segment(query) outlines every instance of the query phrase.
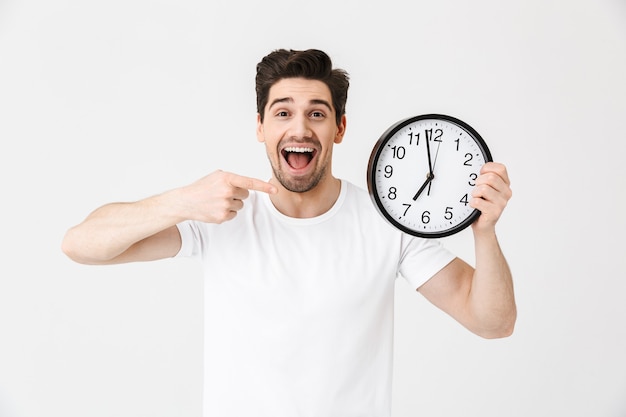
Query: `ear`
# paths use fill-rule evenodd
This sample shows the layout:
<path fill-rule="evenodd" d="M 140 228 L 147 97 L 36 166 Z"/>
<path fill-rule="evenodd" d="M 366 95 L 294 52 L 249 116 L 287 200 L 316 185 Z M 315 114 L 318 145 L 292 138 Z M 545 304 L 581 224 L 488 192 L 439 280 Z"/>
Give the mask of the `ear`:
<path fill-rule="evenodd" d="M 262 143 L 265 142 L 264 130 L 262 121 L 261 120 L 261 116 L 258 112 L 257 115 L 257 129 L 256 127 L 257 140 Z"/>
<path fill-rule="evenodd" d="M 338 128 L 334 141 L 335 144 L 340 144 L 342 141 L 345 134 L 346 126 L 347 122 L 346 115 L 344 114 L 341 119 L 340 124 L 336 127 Z"/>

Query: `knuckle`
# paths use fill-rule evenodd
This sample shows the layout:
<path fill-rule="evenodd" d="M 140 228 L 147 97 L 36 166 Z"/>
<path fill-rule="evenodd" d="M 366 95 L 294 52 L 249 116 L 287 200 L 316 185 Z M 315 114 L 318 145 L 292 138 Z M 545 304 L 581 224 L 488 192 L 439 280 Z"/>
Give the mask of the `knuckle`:
<path fill-rule="evenodd" d="M 215 223 L 220 224 L 224 223 L 226 221 L 230 220 L 235 217 L 236 213 L 237 212 L 225 209 L 219 212 L 218 212 L 215 218 Z"/>
<path fill-rule="evenodd" d="M 472 196 L 477 197 L 483 195 L 487 187 L 483 184 L 476 184 L 472 193 Z"/>
<path fill-rule="evenodd" d="M 482 176 L 485 182 L 491 182 L 495 181 L 498 176 L 497 174 L 491 171 L 484 173 L 483 176 Z"/>

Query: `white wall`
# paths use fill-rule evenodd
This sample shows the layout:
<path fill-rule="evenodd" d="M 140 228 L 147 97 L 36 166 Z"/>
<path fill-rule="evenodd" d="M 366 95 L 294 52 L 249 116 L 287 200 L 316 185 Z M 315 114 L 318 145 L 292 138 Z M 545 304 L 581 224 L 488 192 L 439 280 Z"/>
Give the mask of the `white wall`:
<path fill-rule="evenodd" d="M 625 176 L 626 104 L 626 5 L 622 0 L 495 1 L 379 1 L 255 2 L 176 0 L 133 0 L 88 1 L 0 0 L 0 212 L 2 220 L 0 277 L 0 417 L 201 416 L 201 279 L 197 264 L 183 260 L 105 267 L 88 267 L 71 263 L 59 250 L 64 231 L 105 202 L 134 200 L 188 183 L 218 168 L 268 179 L 269 174 L 263 148 L 255 139 L 254 65 L 264 55 L 277 47 L 325 49 L 351 76 L 347 138 L 335 151 L 335 173 L 365 187 L 365 167 L 373 144 L 387 127 L 403 117 L 430 112 L 448 113 L 472 124 L 488 142 L 495 158 L 509 166 L 514 195 L 499 225 L 499 236 L 515 277 L 520 316 L 514 336 L 505 340 L 481 341 L 430 305 L 402 281 L 398 282 L 394 416 L 515 416 L 622 417 L 626 415 L 626 265 L 623 238 L 626 228 Z M 444 242 L 466 260 L 474 261 L 470 230 Z"/>

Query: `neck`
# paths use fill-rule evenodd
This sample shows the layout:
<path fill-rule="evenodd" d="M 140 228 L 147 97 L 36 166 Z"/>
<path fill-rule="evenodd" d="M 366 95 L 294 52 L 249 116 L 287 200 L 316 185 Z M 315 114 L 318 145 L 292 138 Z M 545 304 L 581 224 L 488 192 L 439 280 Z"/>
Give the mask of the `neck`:
<path fill-rule="evenodd" d="M 325 213 L 334 205 L 339 196 L 341 188 L 341 181 L 331 176 L 326 180 L 321 182 L 314 188 L 306 192 L 299 193 L 290 191 L 285 188 L 273 177 L 269 182 L 277 186 L 279 193 L 270 195 L 271 201 L 278 211 L 287 216 L 295 218 L 309 218 L 316 217 Z"/>

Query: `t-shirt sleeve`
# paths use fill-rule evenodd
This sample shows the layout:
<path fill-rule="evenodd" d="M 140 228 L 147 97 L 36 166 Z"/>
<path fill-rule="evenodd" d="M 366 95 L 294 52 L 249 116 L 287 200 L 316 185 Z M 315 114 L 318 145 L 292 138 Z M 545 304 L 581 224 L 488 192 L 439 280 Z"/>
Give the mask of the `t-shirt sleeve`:
<path fill-rule="evenodd" d="M 417 289 L 457 257 L 445 248 L 438 240 L 424 239 L 411 236 L 406 234 L 402 236 L 402 252 L 399 271 L 400 275 L 406 279 L 413 288 Z"/>
<path fill-rule="evenodd" d="M 191 221 L 185 221 L 177 225 L 181 238 L 181 248 L 175 257 L 194 257 L 199 255 L 201 248 L 200 230 L 197 224 Z"/>

